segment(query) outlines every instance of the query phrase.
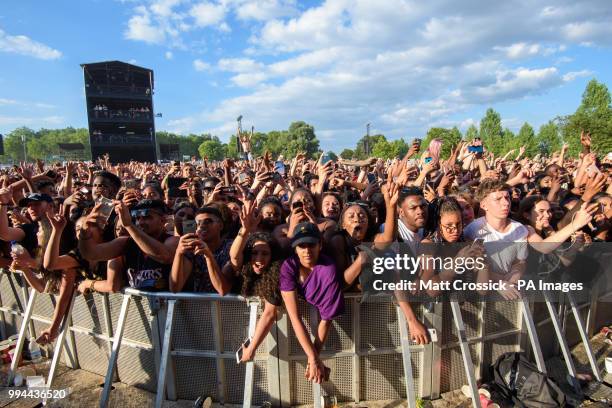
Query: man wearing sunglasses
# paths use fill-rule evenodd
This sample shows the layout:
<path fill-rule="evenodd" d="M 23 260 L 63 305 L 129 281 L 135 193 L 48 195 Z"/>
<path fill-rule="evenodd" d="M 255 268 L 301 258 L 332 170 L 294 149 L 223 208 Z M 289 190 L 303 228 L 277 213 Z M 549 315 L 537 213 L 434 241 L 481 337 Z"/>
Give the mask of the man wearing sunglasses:
<path fill-rule="evenodd" d="M 128 237 L 119 237 L 109 242 L 97 244 L 92 240 L 92 234 L 82 227 L 79 239 L 79 249 L 84 259 L 92 261 L 98 261 L 113 260 L 115 269 L 124 270 L 130 287 L 145 290 L 161 291 L 168 290 L 169 276 L 174 253 L 178 244 L 178 238 L 167 233 L 165 227 L 166 214 L 167 210 L 162 200 L 140 200 L 131 210 L 121 201 L 114 201 L 115 211 L 118 215 L 121 223 L 128 233 Z M 97 211 L 99 206 L 95 206 L 93 212 Z"/>

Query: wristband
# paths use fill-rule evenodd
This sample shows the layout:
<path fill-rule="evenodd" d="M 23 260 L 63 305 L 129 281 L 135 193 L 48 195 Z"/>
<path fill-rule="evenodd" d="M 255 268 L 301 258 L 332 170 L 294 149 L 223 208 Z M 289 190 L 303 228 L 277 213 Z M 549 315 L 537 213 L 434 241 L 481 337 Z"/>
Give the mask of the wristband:
<path fill-rule="evenodd" d="M 95 282 L 97 281 L 93 280 L 92 280 L 90 285 L 89 288 L 89 292 L 95 292 Z"/>

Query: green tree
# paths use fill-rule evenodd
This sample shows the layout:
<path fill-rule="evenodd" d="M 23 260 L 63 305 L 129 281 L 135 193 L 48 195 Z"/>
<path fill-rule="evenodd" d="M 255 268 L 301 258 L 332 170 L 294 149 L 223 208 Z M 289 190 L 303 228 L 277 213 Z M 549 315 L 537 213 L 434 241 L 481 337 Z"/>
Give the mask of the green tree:
<path fill-rule="evenodd" d="M 358 141 L 355 150 L 354 148 L 354 153 L 357 159 L 363 159 L 367 158 L 366 149 L 366 139 L 368 139 L 370 152 L 373 153 L 373 148 L 379 141 L 384 139 L 386 142 L 386 137 L 381 134 L 378 134 L 369 136 L 365 135 Z"/>
<path fill-rule="evenodd" d="M 302 121 L 298 121 L 291 124 L 288 130 L 288 143 L 283 150 L 284 157 L 295 157 L 299 151 L 306 153 L 306 157 L 315 158 L 319 150 L 319 142 L 314 131 L 314 127 Z"/>
<path fill-rule="evenodd" d="M 471 141 L 475 138 L 479 137 L 478 128 L 473 124 L 471 125 L 470 125 L 466 131 L 465 138 L 466 141 Z"/>
<path fill-rule="evenodd" d="M 537 141 L 538 153 L 549 156 L 555 151 L 559 151 L 561 148 L 561 143 L 559 127 L 554 121 L 549 121 L 549 122 L 541 126 L 538 132 L 536 139 Z"/>
<path fill-rule="evenodd" d="M 436 127 L 429 130 L 422 144 L 422 151 L 428 147 L 432 140 L 437 139 L 442 139 L 442 144 L 440 153 L 440 157 L 443 159 L 448 158 L 450 155 L 451 149 L 459 143 L 462 139 L 461 133 L 457 127 L 451 129 L 441 128 Z"/>
<path fill-rule="evenodd" d="M 563 140 L 569 144 L 569 150 L 570 154 L 575 156 L 581 151 L 580 136 L 581 131 L 587 131 L 591 133 L 592 143 L 592 150 L 602 155 L 612 151 L 612 109 L 610 105 L 611 99 L 609 91 L 605 84 L 600 83 L 593 78 L 587 85 L 583 94 L 581 103 L 574 114 L 564 117 L 559 118 L 562 130 Z"/>
<path fill-rule="evenodd" d="M 497 157 L 504 149 L 503 133 L 501 123 L 501 118 L 498 112 L 489 107 L 480 123 L 480 129 L 479 134 L 486 149 L 493 152 Z"/>
<path fill-rule="evenodd" d="M 202 158 L 206 157 L 210 160 L 223 160 L 226 156 L 227 150 L 227 146 L 218 140 L 206 140 L 199 146 L 198 150 L 199 154 Z"/>
<path fill-rule="evenodd" d="M 340 157 L 346 160 L 348 160 L 352 159 L 355 155 L 354 151 L 351 149 L 345 148 L 345 150 L 344 148 L 340 154 Z"/>
<path fill-rule="evenodd" d="M 538 152 L 538 146 L 533 127 L 526 122 L 522 126 L 516 138 L 516 147 L 518 148 L 524 145 L 525 149 L 525 156 L 530 157 L 535 156 Z M 505 149 L 504 153 L 509 150 L 510 149 Z"/>

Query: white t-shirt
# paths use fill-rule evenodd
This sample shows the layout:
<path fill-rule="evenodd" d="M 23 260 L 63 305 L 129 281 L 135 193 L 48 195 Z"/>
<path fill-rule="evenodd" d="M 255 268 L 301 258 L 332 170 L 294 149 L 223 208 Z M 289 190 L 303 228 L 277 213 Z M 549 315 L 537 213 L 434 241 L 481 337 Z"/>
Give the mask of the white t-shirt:
<path fill-rule="evenodd" d="M 510 220 L 510 224 L 506 232 L 499 232 L 486 222 L 485 217 L 481 217 L 470 223 L 464 230 L 464 236 L 471 241 L 477 238 L 483 239 L 485 250 L 493 272 L 503 275 L 509 274 L 512 266 L 517 260 L 525 261 L 528 256 L 528 245 L 527 241 L 528 233 L 528 229 L 520 223 Z"/>

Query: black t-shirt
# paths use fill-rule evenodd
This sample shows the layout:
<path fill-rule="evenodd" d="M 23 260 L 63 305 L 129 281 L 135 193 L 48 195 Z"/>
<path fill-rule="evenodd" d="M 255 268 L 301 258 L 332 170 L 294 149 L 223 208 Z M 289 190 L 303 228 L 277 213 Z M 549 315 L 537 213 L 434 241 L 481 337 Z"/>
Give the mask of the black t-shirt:
<path fill-rule="evenodd" d="M 19 243 L 29 252 L 30 256 L 35 257 L 35 253 L 38 246 L 38 240 L 37 235 L 39 227 L 39 223 L 29 223 L 17 226 L 24 231 L 25 236 Z"/>
<path fill-rule="evenodd" d="M 171 269 L 171 264 L 163 264 L 144 254 L 133 239 L 131 238 L 127 241 L 124 259 L 129 286 L 137 289 L 155 291 L 167 291 L 169 288 L 169 277 Z M 159 240 L 160 242 L 164 242 L 170 235 L 163 233 Z"/>

